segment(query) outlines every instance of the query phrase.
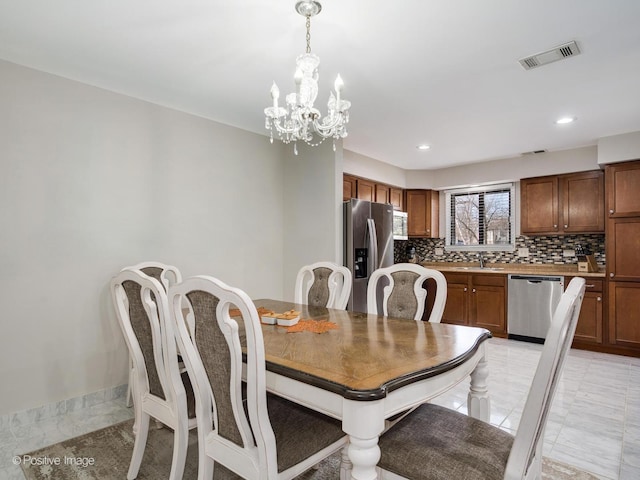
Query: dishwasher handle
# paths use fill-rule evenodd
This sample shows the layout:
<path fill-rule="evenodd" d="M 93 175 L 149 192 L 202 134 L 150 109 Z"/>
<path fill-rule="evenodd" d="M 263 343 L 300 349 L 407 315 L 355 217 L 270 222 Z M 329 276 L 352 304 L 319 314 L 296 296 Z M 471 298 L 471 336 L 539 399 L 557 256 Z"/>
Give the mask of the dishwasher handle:
<path fill-rule="evenodd" d="M 512 274 L 507 277 L 511 280 L 525 280 L 531 284 L 535 284 L 545 282 L 564 282 L 564 277 L 560 276 L 549 276 L 527 275 L 516 275 Z"/>

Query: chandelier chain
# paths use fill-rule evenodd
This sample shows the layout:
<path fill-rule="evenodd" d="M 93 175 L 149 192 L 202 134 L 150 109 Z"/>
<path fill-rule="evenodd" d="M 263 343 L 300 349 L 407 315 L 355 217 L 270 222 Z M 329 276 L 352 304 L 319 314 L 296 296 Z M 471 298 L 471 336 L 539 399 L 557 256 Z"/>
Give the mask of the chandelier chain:
<path fill-rule="evenodd" d="M 309 15 L 306 15 L 306 52 L 307 54 L 311 53 L 311 49 L 310 42 L 311 38 L 310 29 L 311 24 Z"/>

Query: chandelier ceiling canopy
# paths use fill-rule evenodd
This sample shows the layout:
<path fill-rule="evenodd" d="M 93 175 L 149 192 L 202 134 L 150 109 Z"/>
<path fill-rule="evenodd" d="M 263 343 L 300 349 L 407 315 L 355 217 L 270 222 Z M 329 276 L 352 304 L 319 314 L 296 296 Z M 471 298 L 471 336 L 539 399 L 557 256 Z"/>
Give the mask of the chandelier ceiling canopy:
<path fill-rule="evenodd" d="M 313 106 L 318 93 L 318 69 L 320 61 L 318 56 L 311 53 L 310 38 L 310 27 L 311 17 L 316 15 L 321 11 L 322 7 L 319 1 L 309 0 L 302 0 L 297 2 L 295 8 L 298 13 L 306 18 L 306 52 L 297 57 L 294 78 L 296 91 L 285 96 L 285 107 L 280 107 L 278 103 L 280 93 L 275 81 L 271 88 L 271 95 L 274 105 L 264 109 L 265 117 L 265 126 L 270 132 L 270 140 L 273 144 L 273 131 L 285 143 L 294 142 L 294 152 L 297 156 L 296 141 L 301 140 L 311 146 L 317 146 L 327 138 L 333 137 L 335 151 L 335 140 L 347 137 L 346 125 L 349 120 L 349 114 L 350 102 L 341 98 L 343 82 L 339 74 L 334 83 L 335 94 L 331 92 L 327 105 L 328 111 L 326 116 L 322 117 L 320 111 Z"/>

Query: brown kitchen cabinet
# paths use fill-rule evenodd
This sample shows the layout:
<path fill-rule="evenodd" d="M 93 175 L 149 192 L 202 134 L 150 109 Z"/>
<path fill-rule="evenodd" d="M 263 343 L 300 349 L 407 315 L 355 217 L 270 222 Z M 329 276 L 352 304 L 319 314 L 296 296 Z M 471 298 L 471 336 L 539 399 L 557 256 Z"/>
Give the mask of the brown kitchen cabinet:
<path fill-rule="evenodd" d="M 619 282 L 609 282 L 608 288 L 609 290 L 609 343 L 616 346 L 633 348 L 636 352 L 640 352 L 640 282 Z"/>
<path fill-rule="evenodd" d="M 622 353 L 640 356 L 640 177 L 640 160 L 609 165 L 605 169 L 607 192 L 607 218 L 606 249 L 608 289 L 607 342 L 611 347 L 623 349 Z"/>
<path fill-rule="evenodd" d="M 604 281 L 587 277 L 586 282 L 585 294 L 583 300 L 573 341 L 574 346 L 580 346 L 580 344 L 590 344 L 599 345 L 603 344 L 603 323 L 605 308 Z M 567 286 L 573 277 L 565 277 L 565 286 Z"/>
<path fill-rule="evenodd" d="M 431 190 L 415 189 L 405 190 L 405 204 L 408 217 L 408 237 L 414 237 L 438 238 L 439 233 L 439 192 Z"/>
<path fill-rule="evenodd" d="M 356 198 L 372 202 L 375 202 L 376 194 L 376 188 L 375 183 L 371 182 L 367 180 L 358 178 L 357 183 L 357 194 Z"/>
<path fill-rule="evenodd" d="M 393 206 L 395 210 L 404 211 L 404 203 L 403 199 L 404 197 L 402 189 L 393 187 L 390 187 L 389 192 L 389 201 Z"/>
<path fill-rule="evenodd" d="M 390 187 L 386 185 L 382 184 L 375 184 L 375 201 L 378 203 L 390 203 Z"/>
<path fill-rule="evenodd" d="M 561 175 L 547 176 L 522 179 L 520 183 L 521 199 L 521 232 L 525 235 L 561 234 L 592 233 L 603 233 L 605 229 L 604 202 L 604 175 L 602 171 L 598 170 Z"/>
<path fill-rule="evenodd" d="M 353 198 L 357 198 L 357 178 L 351 175 L 343 174 L 343 201 L 351 200 L 349 199 Z"/>
<path fill-rule="evenodd" d="M 467 274 L 443 272 L 447 282 L 447 298 L 441 322 L 462 325 L 469 325 L 469 302 L 468 298 L 469 284 L 469 277 Z"/>
<path fill-rule="evenodd" d="M 343 202 L 352 198 L 356 198 L 373 202 L 382 203 L 388 203 L 392 204 L 395 210 L 404 211 L 404 198 L 403 189 L 386 184 L 380 183 L 367 179 L 348 174 L 343 174 Z"/>
<path fill-rule="evenodd" d="M 608 278 L 612 281 L 629 281 L 640 282 L 640 216 L 634 217 L 610 218 L 608 221 L 608 229 L 606 237 L 606 254 Z M 640 308 L 640 298 L 639 300 L 639 310 Z"/>
<path fill-rule="evenodd" d="M 468 274 L 444 272 L 448 286 L 447 299 L 443 315 L 442 322 L 486 328 L 496 336 L 506 337 L 506 276 L 499 274 Z"/>
<path fill-rule="evenodd" d="M 607 186 L 607 206 L 608 218 L 633 217 L 640 217 L 640 159 L 639 161 L 627 162 L 617 164 L 607 165 L 605 171 Z"/>

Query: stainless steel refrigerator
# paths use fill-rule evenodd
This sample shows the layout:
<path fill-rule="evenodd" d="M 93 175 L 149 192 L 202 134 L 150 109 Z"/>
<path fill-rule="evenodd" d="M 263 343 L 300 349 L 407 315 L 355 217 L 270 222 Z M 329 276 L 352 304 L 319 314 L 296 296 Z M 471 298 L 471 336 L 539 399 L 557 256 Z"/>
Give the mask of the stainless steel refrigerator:
<path fill-rule="evenodd" d="M 391 204 L 376 203 L 355 199 L 344 202 L 344 263 L 351 271 L 353 278 L 353 286 L 347 309 L 354 311 L 367 312 L 367 288 L 370 274 L 376 269 L 389 266 L 394 263 L 393 216 L 393 208 Z"/>

